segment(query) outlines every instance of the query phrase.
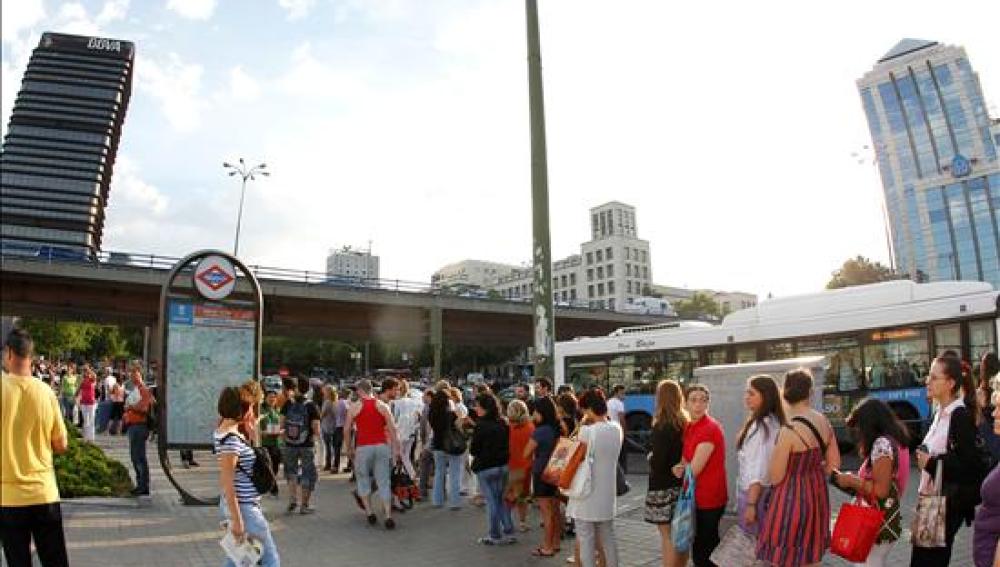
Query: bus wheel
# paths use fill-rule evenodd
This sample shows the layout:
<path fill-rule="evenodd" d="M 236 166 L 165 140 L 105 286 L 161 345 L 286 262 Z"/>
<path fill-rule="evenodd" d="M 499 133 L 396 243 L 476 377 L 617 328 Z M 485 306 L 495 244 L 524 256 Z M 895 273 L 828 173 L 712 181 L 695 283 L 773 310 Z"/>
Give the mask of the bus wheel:
<path fill-rule="evenodd" d="M 647 414 L 643 413 L 634 413 L 626 416 L 626 435 L 634 441 L 636 445 L 643 447 L 647 447 L 651 426 L 652 417 Z M 625 443 L 630 451 L 638 451 L 639 449 L 631 443 Z"/>

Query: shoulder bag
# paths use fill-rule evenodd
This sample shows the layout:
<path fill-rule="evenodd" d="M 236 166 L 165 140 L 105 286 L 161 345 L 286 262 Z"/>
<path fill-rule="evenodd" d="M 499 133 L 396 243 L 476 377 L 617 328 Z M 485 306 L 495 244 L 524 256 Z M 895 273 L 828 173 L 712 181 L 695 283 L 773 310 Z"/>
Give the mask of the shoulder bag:
<path fill-rule="evenodd" d="M 916 511 L 911 525 L 912 541 L 915 546 L 927 548 L 937 548 L 946 546 L 946 497 L 942 495 L 942 462 L 938 459 L 934 484 L 934 492 L 930 494 L 918 494 Z"/>
<path fill-rule="evenodd" d="M 464 454 L 468 445 L 467 437 L 452 421 L 445 430 L 442 440 L 442 448 L 446 454 L 455 456 Z"/>
<path fill-rule="evenodd" d="M 587 452 L 587 443 L 581 442 L 575 434 L 571 437 L 560 437 L 542 473 L 542 480 L 561 489 L 568 489 L 573 482 L 578 469 Z"/>
<path fill-rule="evenodd" d="M 727 531 L 722 538 L 717 548 L 712 552 L 710 559 L 714 564 L 729 567 L 755 567 L 758 563 L 756 556 L 756 537 L 749 535 L 738 525 L 733 524 Z"/>
<path fill-rule="evenodd" d="M 562 494 L 568 498 L 573 499 L 581 499 L 585 498 L 591 494 L 593 487 L 593 480 L 594 442 L 589 444 L 580 442 L 583 448 L 585 454 L 581 461 L 577 463 L 577 467 L 569 485 L 564 488 L 560 486 Z"/>
<path fill-rule="evenodd" d="M 695 479 L 690 466 L 686 466 L 681 492 L 675 505 L 673 517 L 671 523 L 671 536 L 675 549 L 680 553 L 687 553 L 691 550 L 695 533 L 695 515 L 696 511 L 695 494 Z"/>

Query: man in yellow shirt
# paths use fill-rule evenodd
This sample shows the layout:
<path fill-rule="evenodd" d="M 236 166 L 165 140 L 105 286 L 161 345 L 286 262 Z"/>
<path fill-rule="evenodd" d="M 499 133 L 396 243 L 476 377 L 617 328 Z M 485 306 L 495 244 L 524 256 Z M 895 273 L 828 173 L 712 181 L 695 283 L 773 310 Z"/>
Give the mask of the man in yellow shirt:
<path fill-rule="evenodd" d="M 68 565 L 59 497 L 53 462 L 53 453 L 63 453 L 67 447 L 67 434 L 57 398 L 50 387 L 30 375 L 33 342 L 26 330 L 14 329 L 7 337 L 3 350 L 3 367 L 5 372 L 0 379 L 0 535 L 6 560 L 13 566 L 28 566 L 32 564 L 30 548 L 33 539 L 41 564 L 45 567 Z"/>

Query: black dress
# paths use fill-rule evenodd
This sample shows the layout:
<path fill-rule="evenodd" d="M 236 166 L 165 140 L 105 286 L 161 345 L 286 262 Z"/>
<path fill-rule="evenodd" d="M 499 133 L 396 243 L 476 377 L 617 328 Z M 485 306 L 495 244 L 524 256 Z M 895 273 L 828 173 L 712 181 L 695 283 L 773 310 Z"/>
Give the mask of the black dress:
<path fill-rule="evenodd" d="M 649 456 L 650 470 L 644 517 L 645 521 L 656 524 L 669 524 L 673 516 L 674 507 L 679 497 L 682 481 L 672 473 L 671 468 L 681 461 L 683 444 L 683 432 L 666 424 L 659 424 L 651 430 L 652 451 Z"/>

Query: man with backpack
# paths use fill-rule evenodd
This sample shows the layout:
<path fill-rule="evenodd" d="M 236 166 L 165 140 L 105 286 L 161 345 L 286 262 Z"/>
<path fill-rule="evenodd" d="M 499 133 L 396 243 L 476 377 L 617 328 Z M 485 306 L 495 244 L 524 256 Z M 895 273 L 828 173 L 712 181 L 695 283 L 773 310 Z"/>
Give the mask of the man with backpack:
<path fill-rule="evenodd" d="M 310 498 L 318 479 L 318 474 L 315 463 L 314 442 L 320 433 L 320 412 L 314 403 L 306 397 L 311 388 L 308 379 L 299 376 L 297 383 L 297 395 L 285 403 L 281 410 L 280 429 L 284 445 L 284 464 L 290 499 L 287 511 L 290 515 L 300 506 L 300 513 L 304 515 L 314 513 L 315 509 L 310 506 Z"/>

